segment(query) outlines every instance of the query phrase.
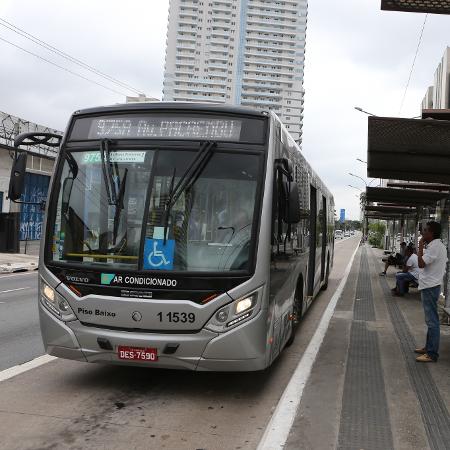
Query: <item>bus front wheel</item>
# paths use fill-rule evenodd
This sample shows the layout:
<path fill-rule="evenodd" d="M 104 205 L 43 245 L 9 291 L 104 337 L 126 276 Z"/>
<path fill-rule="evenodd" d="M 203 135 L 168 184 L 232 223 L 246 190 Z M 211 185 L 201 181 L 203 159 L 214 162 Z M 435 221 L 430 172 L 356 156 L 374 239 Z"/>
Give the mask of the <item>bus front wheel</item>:
<path fill-rule="evenodd" d="M 289 338 L 286 343 L 286 347 L 290 346 L 293 344 L 298 326 L 301 319 L 303 307 L 303 283 L 301 280 L 296 290 L 294 303 L 293 307 L 291 333 Z"/>

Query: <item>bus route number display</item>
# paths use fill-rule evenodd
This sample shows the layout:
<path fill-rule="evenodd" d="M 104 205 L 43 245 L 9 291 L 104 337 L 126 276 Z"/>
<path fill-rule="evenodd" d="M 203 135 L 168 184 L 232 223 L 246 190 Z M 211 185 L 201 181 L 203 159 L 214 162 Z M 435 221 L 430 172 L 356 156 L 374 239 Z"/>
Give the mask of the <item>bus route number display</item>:
<path fill-rule="evenodd" d="M 89 132 L 89 139 L 109 138 L 124 139 L 129 138 L 134 139 L 139 138 L 144 139 L 149 138 L 158 139 L 204 139 L 234 141 L 239 141 L 241 133 L 241 121 L 228 119 L 184 118 L 160 118 L 138 117 L 126 118 L 112 117 L 110 118 L 98 118 L 93 120 Z"/>

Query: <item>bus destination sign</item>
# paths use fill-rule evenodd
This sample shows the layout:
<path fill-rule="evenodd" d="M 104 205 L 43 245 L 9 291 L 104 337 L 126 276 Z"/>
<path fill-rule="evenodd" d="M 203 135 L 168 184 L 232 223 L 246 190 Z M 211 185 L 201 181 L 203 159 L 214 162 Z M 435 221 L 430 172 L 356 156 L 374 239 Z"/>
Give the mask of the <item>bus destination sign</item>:
<path fill-rule="evenodd" d="M 223 118 L 202 118 L 178 117 L 147 117 L 137 116 L 119 117 L 101 117 L 93 119 L 89 130 L 88 139 L 95 139 L 109 138 L 122 139 L 190 139 L 201 140 L 206 139 L 228 141 L 239 141 L 241 136 L 241 131 L 242 121 Z"/>

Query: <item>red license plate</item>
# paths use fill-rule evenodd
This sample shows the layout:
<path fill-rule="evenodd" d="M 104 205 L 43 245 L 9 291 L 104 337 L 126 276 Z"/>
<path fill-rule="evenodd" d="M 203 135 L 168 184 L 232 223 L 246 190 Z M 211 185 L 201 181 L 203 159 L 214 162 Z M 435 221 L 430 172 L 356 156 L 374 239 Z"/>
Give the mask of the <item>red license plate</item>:
<path fill-rule="evenodd" d="M 132 347 L 126 346 L 118 346 L 117 354 L 119 359 L 124 360 L 137 360 L 141 361 L 154 362 L 158 360 L 157 348 Z"/>

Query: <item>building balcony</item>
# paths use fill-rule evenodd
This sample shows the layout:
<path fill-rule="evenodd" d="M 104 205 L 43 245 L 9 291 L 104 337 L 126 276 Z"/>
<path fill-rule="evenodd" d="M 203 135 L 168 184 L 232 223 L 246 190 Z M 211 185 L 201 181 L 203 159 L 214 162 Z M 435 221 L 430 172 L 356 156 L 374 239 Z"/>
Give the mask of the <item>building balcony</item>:
<path fill-rule="evenodd" d="M 247 30 L 246 37 L 247 40 L 253 40 L 264 41 L 275 42 L 285 44 L 287 45 L 287 48 L 294 47 L 298 39 L 296 38 L 285 38 L 265 36 L 261 36 L 258 34 L 254 34 L 261 30 L 251 31 Z M 274 30 L 269 30 L 268 32 L 272 35 L 274 34 Z"/>
<path fill-rule="evenodd" d="M 241 98 L 241 104 L 244 105 L 248 106 L 255 105 L 264 105 L 267 107 L 278 107 L 278 102 L 272 101 L 261 100 L 255 99 L 247 99 Z"/>
<path fill-rule="evenodd" d="M 288 53 L 289 54 L 295 55 L 296 49 L 297 48 L 293 45 L 288 47 L 289 46 L 275 45 L 266 44 L 259 42 L 252 42 L 247 40 L 247 43 L 245 44 L 246 48 L 264 48 L 272 50 L 281 51 L 282 51 L 282 54 Z M 263 40 L 263 38 L 260 39 Z"/>
<path fill-rule="evenodd" d="M 184 101 L 199 101 L 218 102 L 222 103 L 225 102 L 225 95 L 224 97 L 218 96 L 211 96 L 195 95 L 191 95 L 175 94 L 174 97 L 177 101 L 183 101 L 181 100 L 179 99 L 185 99 Z"/>
<path fill-rule="evenodd" d="M 258 60 L 251 58 L 247 58 L 246 57 L 245 62 L 249 66 L 244 66 L 244 70 L 255 68 L 255 66 L 266 66 L 271 68 L 275 68 L 274 70 L 285 68 L 290 69 L 288 68 L 293 68 L 295 64 L 293 63 L 288 64 L 277 61 L 268 61 Z"/>
<path fill-rule="evenodd" d="M 273 27 L 279 29 L 281 26 L 281 29 L 294 30 L 294 32 L 297 28 L 297 24 L 290 21 L 288 22 L 283 20 L 277 21 L 262 20 L 256 17 L 256 18 L 251 17 L 253 18 L 248 17 L 247 19 L 247 23 L 248 25 L 257 26 L 268 26 L 272 28 Z"/>
<path fill-rule="evenodd" d="M 259 89 L 280 90 L 285 90 L 286 88 L 279 84 L 271 84 L 270 82 L 264 83 L 264 81 L 260 81 L 260 83 L 248 82 L 244 80 L 242 83 L 243 89 L 255 89 L 253 90 Z"/>
<path fill-rule="evenodd" d="M 224 48 L 228 51 L 230 43 L 231 42 L 226 40 L 217 38 L 213 38 L 210 40 L 211 48 L 214 48 L 214 46 L 217 46 L 217 48 L 223 47 Z"/>
<path fill-rule="evenodd" d="M 256 73 L 267 74 L 267 69 L 249 68 L 244 68 L 244 75 L 245 77 L 249 76 L 250 73 Z M 292 72 L 287 72 L 277 71 L 277 74 L 285 76 L 293 82 L 294 73 Z"/>
<path fill-rule="evenodd" d="M 287 60 L 290 64 L 294 64 L 295 60 L 294 55 L 283 55 L 278 53 L 262 52 L 255 51 L 249 50 L 246 49 L 244 53 L 245 53 L 245 55 L 257 57 L 268 58 L 275 61 L 283 60 Z"/>
<path fill-rule="evenodd" d="M 175 66 L 176 64 L 177 69 L 184 67 L 195 67 L 195 63 L 193 62 L 186 62 L 176 61 Z"/>
<path fill-rule="evenodd" d="M 297 14 L 299 9 L 299 3 L 301 2 L 296 2 L 295 1 L 296 5 L 295 7 L 293 3 L 285 2 L 284 1 L 285 5 L 271 5 L 269 4 L 256 1 L 251 1 L 249 4 L 249 8 L 254 6 L 254 8 L 258 7 L 262 9 L 267 9 L 279 11 L 288 13 L 292 13 L 292 12 Z M 307 5 L 305 5 L 305 13 L 307 10 Z"/>
<path fill-rule="evenodd" d="M 194 83 L 193 82 L 194 85 L 190 87 L 186 87 L 177 85 L 175 85 L 174 90 L 177 94 L 189 93 L 193 92 L 207 94 L 213 94 L 218 96 L 223 94 L 224 95 L 226 94 L 225 89 L 221 89 L 200 87 Z"/>
<path fill-rule="evenodd" d="M 177 40 L 177 50 L 194 50 L 196 49 L 196 45 L 194 44 L 188 44 L 178 39 Z"/>
<path fill-rule="evenodd" d="M 265 92 L 264 90 L 258 91 L 249 91 L 243 88 L 241 96 L 252 97 L 261 97 L 271 99 L 279 99 L 283 97 L 281 93 L 275 93 Z"/>
<path fill-rule="evenodd" d="M 296 9 L 289 10 L 281 9 L 282 7 L 273 6 L 267 5 L 263 8 L 259 8 L 254 6 L 250 4 L 248 10 L 249 16 L 255 16 L 264 18 L 266 17 L 286 19 L 295 20 L 299 17 Z"/>
<path fill-rule="evenodd" d="M 247 33 L 252 32 L 261 32 L 273 34 L 278 34 L 283 36 L 283 38 L 287 37 L 287 38 L 291 37 L 293 40 L 296 36 L 298 34 L 294 31 L 290 31 L 283 26 L 284 25 L 279 25 L 271 27 L 252 25 L 248 24 L 250 25 L 247 25 Z"/>
<path fill-rule="evenodd" d="M 212 31 L 211 32 L 211 37 L 214 38 L 215 36 L 222 37 L 226 36 L 227 37 L 229 36 L 229 32 L 221 30 L 214 30 Z"/>
<path fill-rule="evenodd" d="M 180 10 L 179 13 L 179 17 L 182 18 L 192 18 L 197 19 L 198 17 L 198 8 L 194 9 L 196 10 Z"/>
<path fill-rule="evenodd" d="M 184 34 L 185 35 L 181 35 L 177 34 L 177 42 L 183 43 L 184 42 L 192 42 L 196 43 L 197 41 L 196 32 L 195 32 L 188 35 Z"/>

